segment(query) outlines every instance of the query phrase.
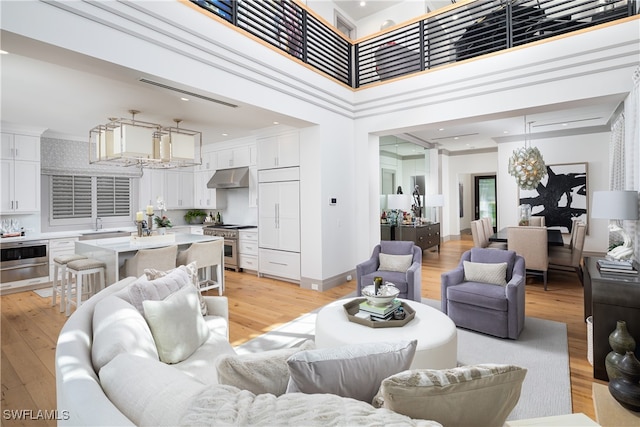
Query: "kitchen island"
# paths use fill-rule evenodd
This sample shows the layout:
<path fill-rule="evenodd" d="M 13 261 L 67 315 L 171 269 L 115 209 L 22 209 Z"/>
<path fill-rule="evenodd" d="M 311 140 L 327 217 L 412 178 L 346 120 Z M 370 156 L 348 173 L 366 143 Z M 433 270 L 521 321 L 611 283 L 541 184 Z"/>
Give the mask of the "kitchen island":
<path fill-rule="evenodd" d="M 154 242 L 150 240 L 149 244 L 133 243 L 130 237 L 122 237 L 90 240 L 78 241 L 75 242 L 75 253 L 87 256 L 87 257 L 100 260 L 106 263 L 106 286 L 114 283 L 122 278 L 119 273 L 121 268 L 124 264 L 125 260 L 134 256 L 138 250 L 142 249 L 159 248 L 174 245 L 178 245 L 178 251 L 186 249 L 193 243 L 219 240 L 223 240 L 222 237 L 198 235 L 183 233 L 174 233 L 175 241 L 169 242 Z M 224 255 L 223 253 L 221 262 L 222 266 L 224 262 Z"/>

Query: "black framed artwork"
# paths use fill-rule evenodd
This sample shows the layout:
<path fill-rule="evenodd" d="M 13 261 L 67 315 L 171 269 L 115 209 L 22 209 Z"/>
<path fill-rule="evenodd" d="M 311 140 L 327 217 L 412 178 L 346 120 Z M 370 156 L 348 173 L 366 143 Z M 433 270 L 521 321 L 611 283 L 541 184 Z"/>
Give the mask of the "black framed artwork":
<path fill-rule="evenodd" d="M 574 220 L 580 220 L 587 225 L 588 203 L 588 163 L 571 163 L 567 164 L 547 165 L 547 176 L 542 179 L 535 190 L 526 190 L 520 189 L 519 203 L 532 205 L 532 215 L 544 216 L 547 228 L 559 229 L 562 233 L 570 233 Z"/>

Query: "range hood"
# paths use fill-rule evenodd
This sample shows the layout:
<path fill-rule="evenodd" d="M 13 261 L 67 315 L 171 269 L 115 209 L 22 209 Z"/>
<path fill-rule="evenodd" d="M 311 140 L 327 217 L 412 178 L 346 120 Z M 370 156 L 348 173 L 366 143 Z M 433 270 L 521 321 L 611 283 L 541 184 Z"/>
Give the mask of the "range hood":
<path fill-rule="evenodd" d="M 222 189 L 235 188 L 245 188 L 249 186 L 249 167 L 241 167 L 239 168 L 224 169 L 216 171 L 207 184 L 208 188 Z"/>

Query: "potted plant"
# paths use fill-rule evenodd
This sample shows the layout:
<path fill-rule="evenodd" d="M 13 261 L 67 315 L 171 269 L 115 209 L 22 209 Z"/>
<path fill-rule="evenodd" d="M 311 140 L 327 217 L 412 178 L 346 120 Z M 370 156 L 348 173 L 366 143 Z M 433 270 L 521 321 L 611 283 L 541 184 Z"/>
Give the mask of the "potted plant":
<path fill-rule="evenodd" d="M 202 224 L 204 220 L 204 219 L 207 215 L 207 213 L 202 210 L 198 209 L 194 209 L 187 211 L 187 212 L 184 216 L 185 222 L 189 224 Z"/>

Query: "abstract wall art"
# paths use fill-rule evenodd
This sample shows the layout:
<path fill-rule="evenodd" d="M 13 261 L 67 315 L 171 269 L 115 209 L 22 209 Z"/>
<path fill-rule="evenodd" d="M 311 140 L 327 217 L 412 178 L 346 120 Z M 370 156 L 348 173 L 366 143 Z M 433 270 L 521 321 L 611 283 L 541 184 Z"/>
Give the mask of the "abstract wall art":
<path fill-rule="evenodd" d="M 568 164 L 547 165 L 548 175 L 542 179 L 535 190 L 520 190 L 519 204 L 529 204 L 532 208 L 532 215 L 545 216 L 545 223 L 548 228 L 558 229 L 564 233 L 570 233 L 574 220 L 579 220 L 587 224 L 588 204 L 588 182 L 588 163 L 572 163 Z"/>

